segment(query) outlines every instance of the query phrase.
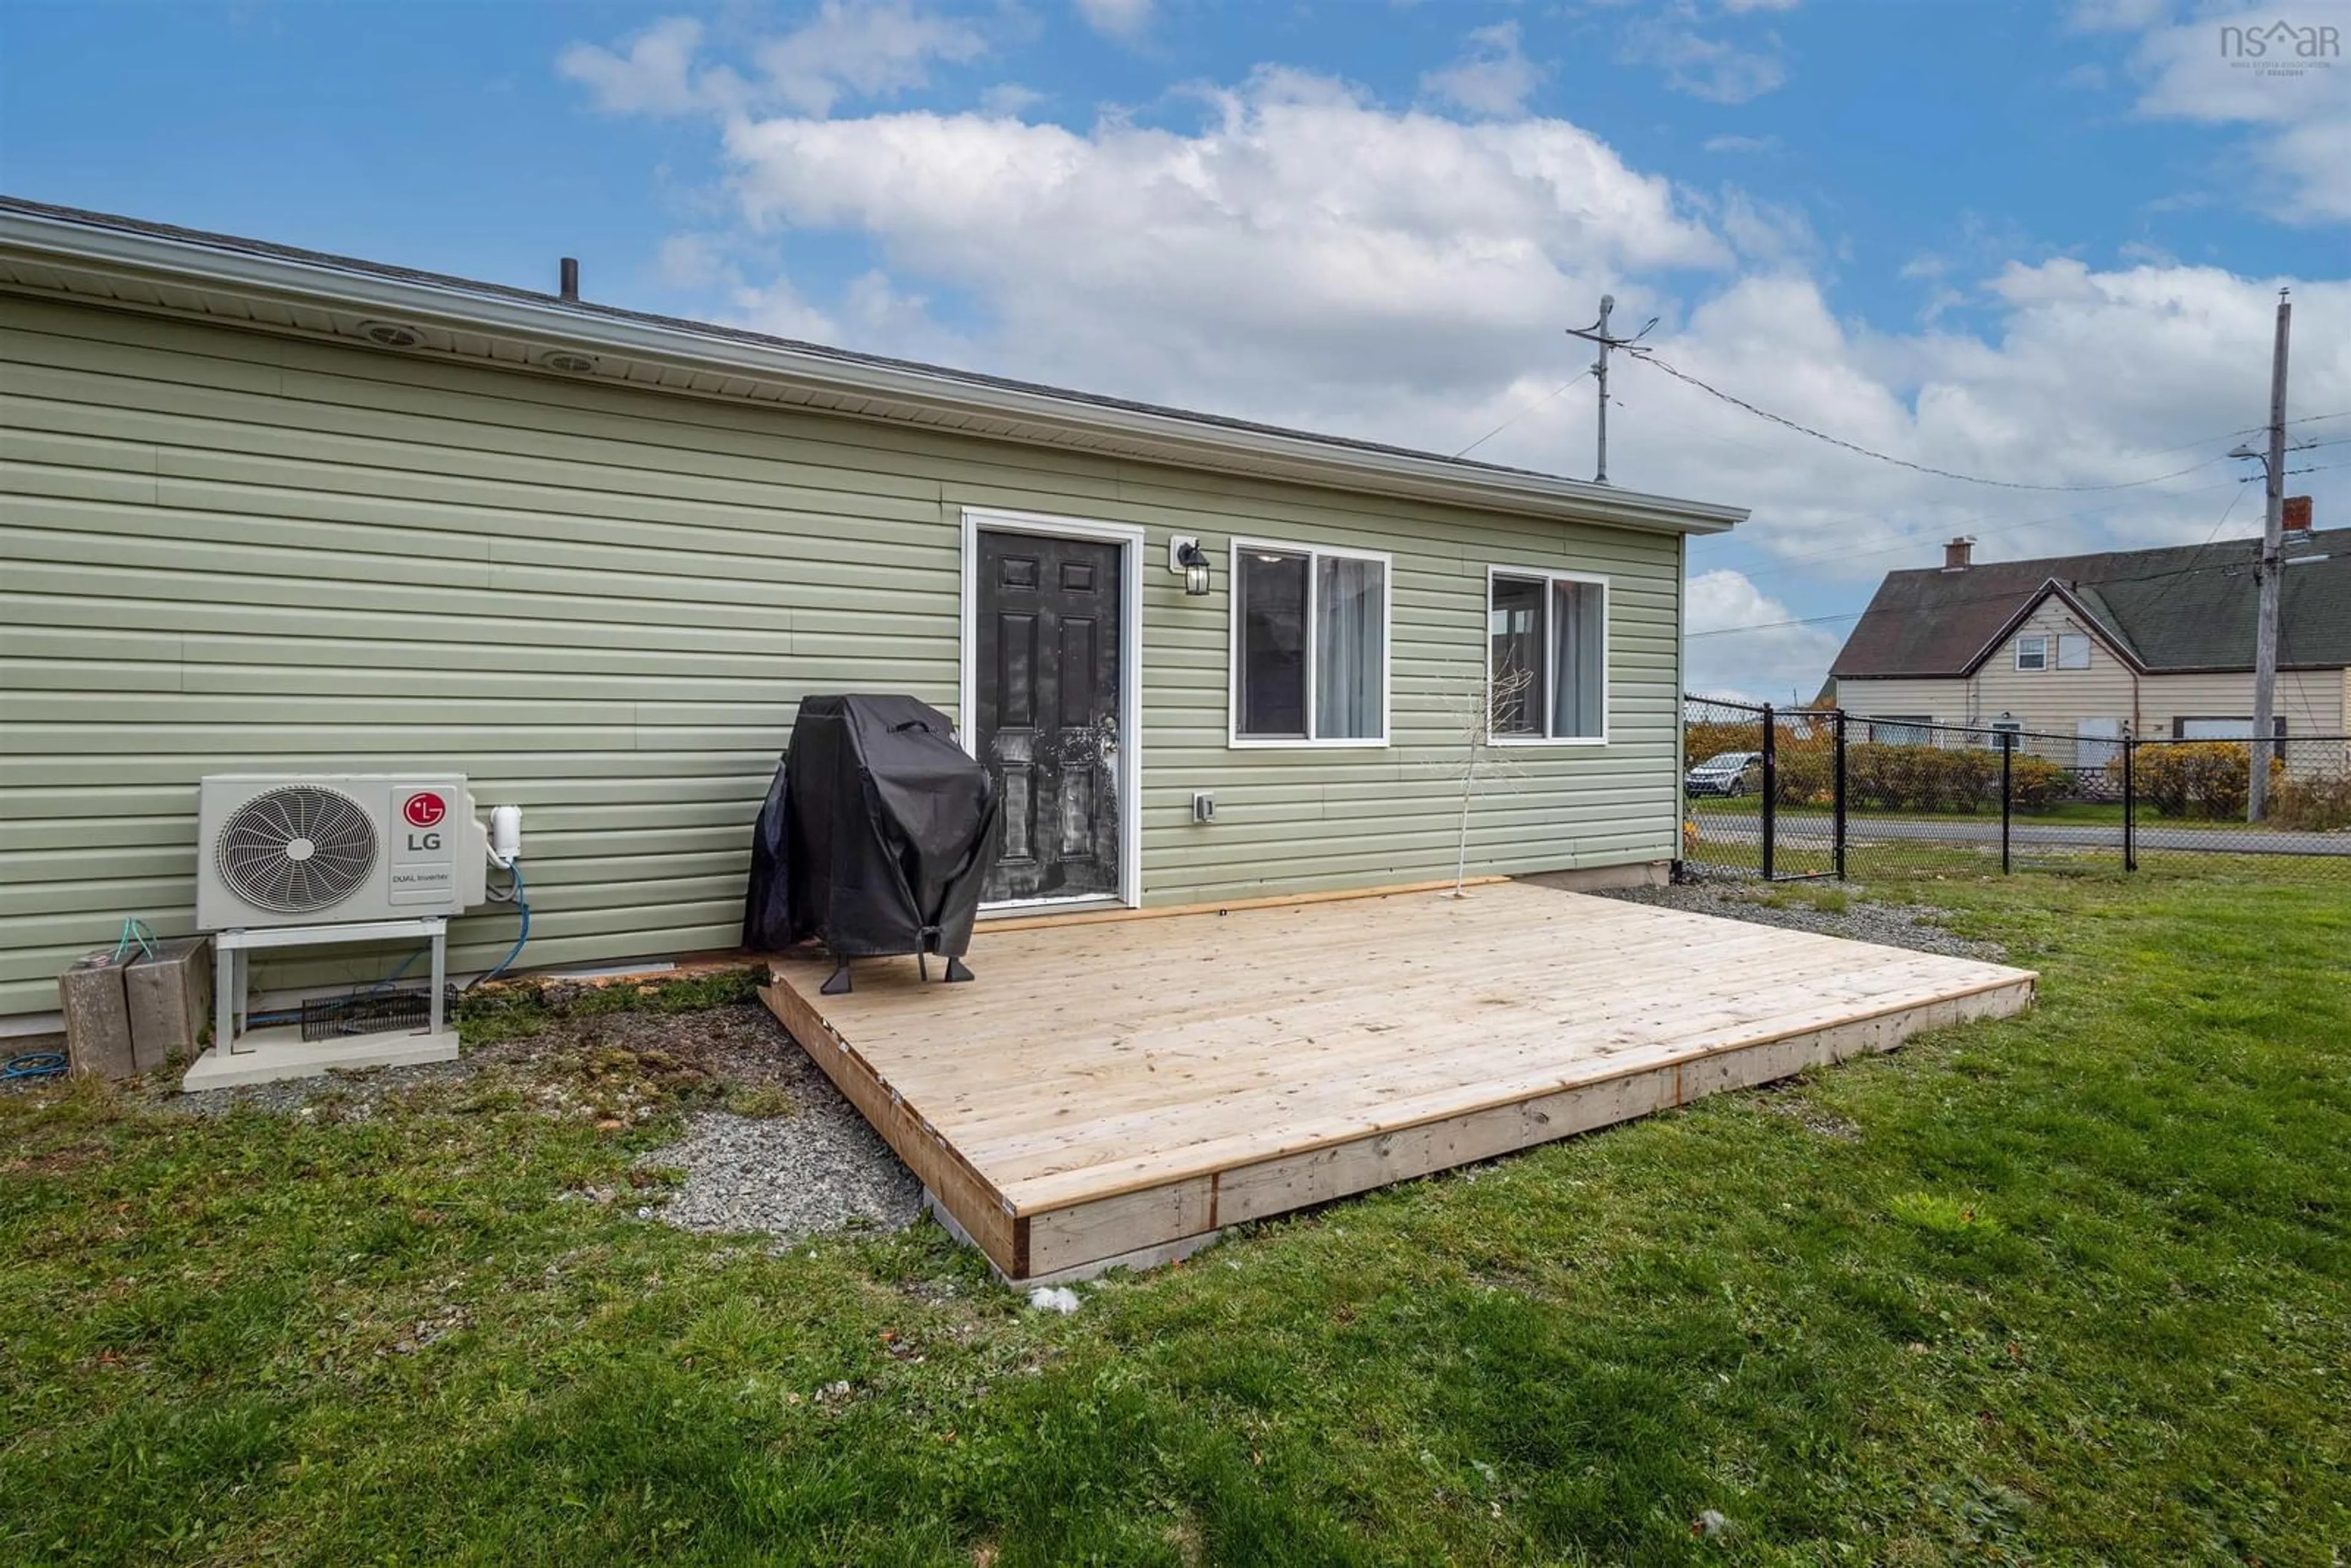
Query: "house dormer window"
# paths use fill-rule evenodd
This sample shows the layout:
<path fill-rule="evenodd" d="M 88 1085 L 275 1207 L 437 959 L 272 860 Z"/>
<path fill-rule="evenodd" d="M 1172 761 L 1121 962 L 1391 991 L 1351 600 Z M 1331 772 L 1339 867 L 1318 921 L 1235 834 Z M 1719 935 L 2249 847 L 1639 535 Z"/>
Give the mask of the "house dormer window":
<path fill-rule="evenodd" d="M 2014 668 L 2020 671 L 2041 671 L 2048 668 L 2049 639 L 2045 634 L 2019 636 L 2015 645 Z"/>
<path fill-rule="evenodd" d="M 2086 633 L 2060 633 L 2056 639 L 2056 667 L 2061 670 L 2086 670 L 2091 665 L 2091 640 Z"/>

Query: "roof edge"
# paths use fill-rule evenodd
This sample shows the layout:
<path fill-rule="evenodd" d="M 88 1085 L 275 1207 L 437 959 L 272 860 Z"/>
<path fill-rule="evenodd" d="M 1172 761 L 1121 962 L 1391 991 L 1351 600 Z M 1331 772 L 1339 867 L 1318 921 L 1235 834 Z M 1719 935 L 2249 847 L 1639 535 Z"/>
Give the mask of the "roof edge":
<path fill-rule="evenodd" d="M 2033 591 L 1989 640 L 1961 668 L 1957 678 L 1970 679 L 2050 597 L 2057 598 L 2078 614 L 2099 641 L 2137 674 L 2153 674 L 2135 650 L 2124 646 L 2104 622 L 2064 582 L 2053 577 Z"/>
<path fill-rule="evenodd" d="M 47 266 L 65 265 L 172 284 L 530 337 L 550 346 L 627 355 L 680 369 L 758 374 L 777 381 L 957 416 L 1016 420 L 1037 434 L 985 434 L 977 437 L 1074 450 L 1085 436 L 1113 436 L 1141 450 L 1107 455 L 1552 519 L 1684 535 L 1721 533 L 1747 519 L 1749 509 L 1668 497 L 1412 451 L 1108 401 L 935 367 L 735 334 L 710 325 L 590 305 L 471 280 L 387 269 L 349 258 L 296 254 L 260 243 L 0 197 L 0 248 Z M 416 350 L 374 350 L 414 356 Z"/>

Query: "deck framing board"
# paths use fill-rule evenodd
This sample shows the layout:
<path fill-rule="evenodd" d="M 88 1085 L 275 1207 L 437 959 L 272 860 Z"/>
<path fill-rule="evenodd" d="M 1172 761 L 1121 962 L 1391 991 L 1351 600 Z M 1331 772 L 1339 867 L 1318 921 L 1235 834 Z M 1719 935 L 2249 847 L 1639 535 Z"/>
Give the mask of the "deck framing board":
<path fill-rule="evenodd" d="M 758 988 L 762 999 L 802 1049 L 924 1184 L 946 1205 L 973 1240 L 1012 1279 L 1029 1274 L 1027 1256 L 1028 1228 L 996 1187 L 890 1085 L 889 1082 L 792 987 L 780 981 Z"/>

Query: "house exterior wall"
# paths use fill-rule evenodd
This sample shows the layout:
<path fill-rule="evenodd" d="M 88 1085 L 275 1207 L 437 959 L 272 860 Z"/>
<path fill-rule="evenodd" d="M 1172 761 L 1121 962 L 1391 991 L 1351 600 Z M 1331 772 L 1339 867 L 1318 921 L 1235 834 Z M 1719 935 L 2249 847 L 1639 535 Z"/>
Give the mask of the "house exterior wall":
<path fill-rule="evenodd" d="M 2250 716 L 2253 704 L 2251 672 L 2139 675 L 2122 661 L 2102 636 L 2054 600 L 2047 601 L 1968 678 L 1884 680 L 1840 679 L 1839 705 L 1856 716 L 1928 716 L 1941 725 L 1986 727 L 2003 715 L 2013 716 L 2027 731 L 2070 737 L 2083 718 L 2112 718 L 2130 724 L 2134 733 L 2151 737 L 2169 737 L 2179 716 Z M 2351 670 L 2284 670 L 2279 674 L 2273 706 L 2294 736 L 2351 734 Z M 2034 634 L 2048 636 L 2052 664 L 2058 633 L 2087 632 L 2094 639 L 2089 669 L 2021 671 L 2014 666 L 2017 639 Z M 2027 747 L 2070 764 L 2072 748 L 2062 743 Z"/>
<path fill-rule="evenodd" d="M 1836 694 L 1838 706 L 1855 717 L 1927 717 L 1937 723 L 1956 725 L 1969 722 L 1970 683 L 1959 679 L 1899 679 L 1872 680 L 1839 678 Z"/>
<path fill-rule="evenodd" d="M 734 945 L 751 825 L 802 694 L 903 689 L 953 713 L 957 703 L 962 512 L 979 506 L 1143 526 L 1142 883 L 1148 904 L 1417 881 L 1452 873 L 1463 709 L 1482 679 L 1488 566 L 1559 567 L 1609 576 L 1610 743 L 1517 749 L 1473 813 L 1471 873 L 1606 867 L 1677 854 L 1681 541 L 1676 537 L 1396 502 L 795 412 L 682 397 L 14 297 L 0 298 L 0 1015 L 52 1009 L 57 969 L 139 915 L 167 935 L 192 923 L 196 779 L 219 771 L 462 770 L 480 802 L 524 806 L 534 921 L 528 963 L 578 964 Z M 1367 750 L 1230 749 L 1227 734 L 1228 575 L 1222 547 L 1232 535 L 1393 552 L 1392 745 Z M 1211 596 L 1189 600 L 1162 564 L 1173 532 L 1200 534 L 1218 566 Z M 502 908 L 456 924 L 452 962 L 478 968 L 504 954 L 514 917 Z M 262 972 L 263 985 L 350 981 L 378 973 L 374 957 Z M 1191 791 L 1216 790 L 1218 821 L 1192 824 Z"/>
<path fill-rule="evenodd" d="M 1970 721 L 1986 723 L 2005 714 L 2017 718 L 2028 732 L 2072 737 L 2080 718 L 2108 718 L 2124 725 L 2133 722 L 2137 677 L 2101 634 L 2054 597 L 2044 599 L 2029 618 L 1981 664 L 1970 683 Z M 2091 638 L 2089 668 L 2065 671 L 2054 667 L 2059 635 L 2088 634 Z M 2015 666 L 2018 641 L 2034 634 L 2047 638 L 2049 669 L 2019 671 Z M 2064 764 L 2073 762 L 2072 747 L 2041 743 L 2032 747 Z"/>
<path fill-rule="evenodd" d="M 2252 677 L 2249 672 L 2145 676 L 2141 683 L 2142 733 L 2153 737 L 2170 736 L 2177 716 L 2250 716 L 2253 707 Z M 2282 670 L 2278 675 L 2273 696 L 2273 712 L 2284 719 L 2288 737 L 2344 733 L 2338 687 L 2346 672 Z"/>

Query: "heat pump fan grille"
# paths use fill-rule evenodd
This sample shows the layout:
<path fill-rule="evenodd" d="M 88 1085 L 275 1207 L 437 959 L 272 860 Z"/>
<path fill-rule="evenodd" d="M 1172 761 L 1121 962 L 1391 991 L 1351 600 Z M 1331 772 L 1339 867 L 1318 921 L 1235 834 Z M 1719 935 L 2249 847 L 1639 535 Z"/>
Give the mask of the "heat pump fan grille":
<path fill-rule="evenodd" d="M 246 904 L 278 914 L 308 914 L 330 907 L 353 894 L 377 863 L 377 834 L 368 813 L 349 797 L 321 786 L 299 784 L 276 788 L 252 799 L 231 814 L 217 840 L 216 860 L 223 880 Z"/>

